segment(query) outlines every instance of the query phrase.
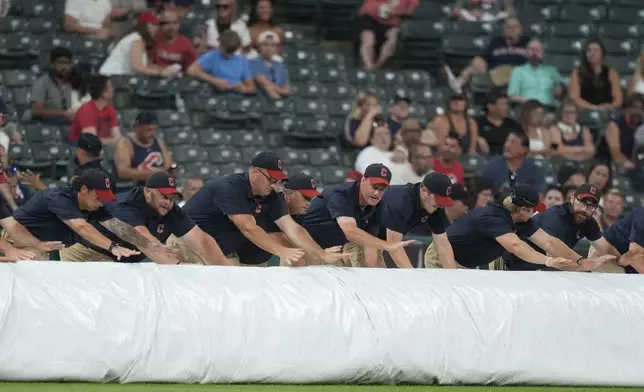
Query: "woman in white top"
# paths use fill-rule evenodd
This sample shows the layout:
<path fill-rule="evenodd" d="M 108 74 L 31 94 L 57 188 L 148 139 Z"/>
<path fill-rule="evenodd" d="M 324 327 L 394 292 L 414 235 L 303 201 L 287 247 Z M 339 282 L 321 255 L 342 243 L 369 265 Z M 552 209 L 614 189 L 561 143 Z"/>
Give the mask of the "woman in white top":
<path fill-rule="evenodd" d="M 155 55 L 156 43 L 154 37 L 158 29 L 160 22 L 159 18 L 154 14 L 150 12 L 144 12 L 139 15 L 134 31 L 124 37 L 117 43 L 100 69 L 99 73 L 106 76 L 115 75 L 144 74 L 143 75 L 170 77 L 177 74 L 179 70 L 172 66 L 164 68 L 152 63 Z"/>
<path fill-rule="evenodd" d="M 541 104 L 535 100 L 528 100 L 521 106 L 521 112 L 520 123 L 524 132 L 529 137 L 529 147 L 531 156 L 541 157 L 552 154 L 553 152 L 551 148 L 551 134 L 548 129 L 543 127 L 544 117 L 544 110 Z"/>
<path fill-rule="evenodd" d="M 392 165 L 391 157 L 392 157 L 391 147 L 392 141 L 391 133 L 388 125 L 383 116 L 378 115 L 373 119 L 373 123 L 370 142 L 371 144 L 363 149 L 357 156 L 355 164 L 355 169 L 361 173 L 370 165 L 376 163 L 381 163 L 389 167 Z"/>
<path fill-rule="evenodd" d="M 628 86 L 628 95 L 629 97 L 635 94 L 644 94 L 644 50 L 638 58 L 636 68 Z"/>

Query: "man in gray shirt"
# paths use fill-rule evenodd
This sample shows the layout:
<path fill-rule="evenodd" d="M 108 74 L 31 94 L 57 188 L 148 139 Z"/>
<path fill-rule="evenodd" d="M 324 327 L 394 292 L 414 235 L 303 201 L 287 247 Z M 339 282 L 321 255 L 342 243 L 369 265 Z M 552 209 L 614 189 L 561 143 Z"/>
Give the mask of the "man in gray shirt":
<path fill-rule="evenodd" d="M 66 125 L 71 123 L 74 113 L 70 108 L 71 92 L 71 88 L 68 80 L 72 67 L 72 54 L 69 49 L 61 47 L 54 47 L 50 53 L 50 69 L 48 73 L 41 76 L 35 83 L 32 88 L 31 99 L 31 113 L 32 119 L 41 122 L 51 124 Z"/>

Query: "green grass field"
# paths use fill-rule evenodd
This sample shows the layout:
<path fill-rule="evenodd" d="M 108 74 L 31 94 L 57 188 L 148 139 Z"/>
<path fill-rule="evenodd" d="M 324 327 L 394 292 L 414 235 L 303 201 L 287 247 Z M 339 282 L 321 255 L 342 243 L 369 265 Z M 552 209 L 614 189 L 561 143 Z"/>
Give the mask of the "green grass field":
<path fill-rule="evenodd" d="M 336 385 L 190 385 L 168 384 L 97 384 L 75 383 L 0 383 L 0 392 L 120 392 L 422 392 L 490 392 L 494 389 L 499 392 L 625 392 L 644 391 L 644 388 L 605 388 L 565 387 L 511 387 L 449 386 L 358 386 Z"/>

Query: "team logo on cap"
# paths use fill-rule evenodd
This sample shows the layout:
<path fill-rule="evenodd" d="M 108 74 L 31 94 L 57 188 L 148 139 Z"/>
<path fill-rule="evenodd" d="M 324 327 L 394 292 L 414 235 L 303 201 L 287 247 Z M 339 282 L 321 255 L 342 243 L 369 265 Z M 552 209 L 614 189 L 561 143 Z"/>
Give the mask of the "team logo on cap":
<path fill-rule="evenodd" d="M 164 231 L 164 224 L 158 224 L 157 227 L 157 233 L 163 233 Z"/>
<path fill-rule="evenodd" d="M 280 160 L 278 160 L 277 163 L 278 168 L 281 170 L 282 170 L 283 166 L 282 161 Z"/>
<path fill-rule="evenodd" d="M 168 182 L 169 186 L 173 187 L 175 186 L 175 182 L 173 177 L 169 177 L 168 180 Z"/>
<path fill-rule="evenodd" d="M 591 186 L 590 189 L 590 193 L 594 195 L 596 194 L 597 190 L 595 186 Z"/>
<path fill-rule="evenodd" d="M 450 195 L 452 191 L 452 187 L 450 185 L 448 188 L 447 186 L 446 192 L 446 196 L 450 196 Z"/>
<path fill-rule="evenodd" d="M 316 183 L 314 179 L 311 179 L 311 185 L 313 189 L 316 189 Z"/>
<path fill-rule="evenodd" d="M 258 205 L 257 206 L 255 212 L 255 213 L 259 213 L 257 214 L 261 213 L 262 209 L 262 205 L 260 204 Z"/>
<path fill-rule="evenodd" d="M 107 189 L 111 189 L 111 184 L 109 178 L 106 178 L 105 181 L 105 185 Z"/>
<path fill-rule="evenodd" d="M 381 170 L 381 175 L 382 177 L 386 177 L 388 172 L 387 173 L 387 169 L 383 167 Z"/>

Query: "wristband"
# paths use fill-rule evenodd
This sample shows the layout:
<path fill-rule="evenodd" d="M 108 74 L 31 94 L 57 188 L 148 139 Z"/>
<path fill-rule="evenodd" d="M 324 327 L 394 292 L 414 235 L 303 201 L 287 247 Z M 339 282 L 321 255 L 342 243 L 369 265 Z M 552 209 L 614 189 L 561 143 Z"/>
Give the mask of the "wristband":
<path fill-rule="evenodd" d="M 546 262 L 545 260 L 545 264 L 547 267 L 551 267 L 551 264 L 549 264 L 550 260 L 552 260 L 552 257 L 547 257 Z"/>
<path fill-rule="evenodd" d="M 577 265 L 581 265 L 581 261 L 585 258 L 584 257 L 580 257 L 576 262 Z"/>

